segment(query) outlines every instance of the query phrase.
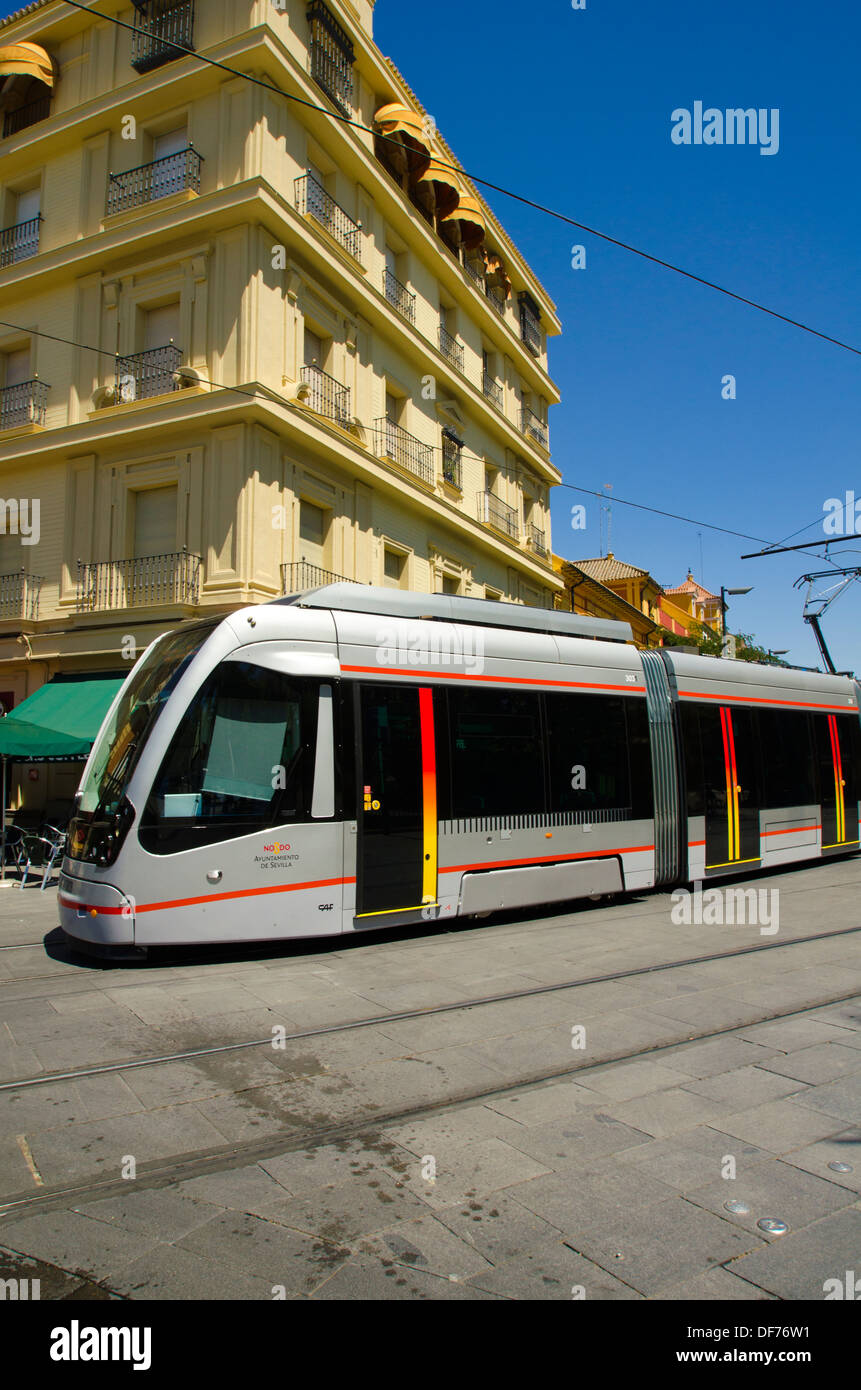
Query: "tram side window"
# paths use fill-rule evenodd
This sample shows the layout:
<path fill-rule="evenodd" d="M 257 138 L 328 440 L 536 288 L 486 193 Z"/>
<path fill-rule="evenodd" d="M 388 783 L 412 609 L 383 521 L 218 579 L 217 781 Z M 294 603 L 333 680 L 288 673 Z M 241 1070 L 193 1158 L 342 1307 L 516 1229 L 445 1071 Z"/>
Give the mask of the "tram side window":
<path fill-rule="evenodd" d="M 545 698 L 552 811 L 632 810 L 628 733 L 624 700 L 619 697 L 579 694 L 548 694 Z M 638 731 L 638 754 L 641 762 L 642 752 Z"/>
<path fill-rule="evenodd" d="M 545 810 L 544 759 L 539 695 L 529 692 L 457 689 L 448 691 L 449 705 L 451 797 L 452 817 L 456 819 L 502 815 L 541 813 Z"/>
<path fill-rule="evenodd" d="M 763 777 L 763 808 L 772 809 L 813 804 L 818 799 L 815 787 L 813 749 L 809 716 L 802 712 L 779 710 L 759 710 L 757 714 L 757 732 L 761 753 Z"/>
<path fill-rule="evenodd" d="M 294 679 L 247 663 L 225 662 L 211 674 L 186 711 L 155 780 L 141 822 L 140 841 L 150 852 L 167 854 L 244 835 L 260 829 L 310 818 L 318 684 Z"/>

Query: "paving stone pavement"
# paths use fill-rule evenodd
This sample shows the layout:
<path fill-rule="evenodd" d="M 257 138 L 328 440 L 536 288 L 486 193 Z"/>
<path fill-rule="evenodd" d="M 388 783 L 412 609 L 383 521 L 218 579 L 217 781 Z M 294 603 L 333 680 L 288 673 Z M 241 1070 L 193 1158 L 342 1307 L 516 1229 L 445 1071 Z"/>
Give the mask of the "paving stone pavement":
<path fill-rule="evenodd" d="M 52 896 L 6 888 L 0 896 L 0 946 L 26 946 L 0 952 L 0 1081 L 258 1038 L 351 1020 L 380 1018 L 367 1028 L 304 1039 L 279 1051 L 270 1045 L 0 1092 L 0 1277 L 39 1269 L 44 1298 L 505 1300 L 514 1299 L 689 1300 L 823 1299 L 825 1282 L 861 1265 L 861 996 L 829 1003 L 861 981 L 861 933 L 409 1020 L 387 1021 L 389 1011 L 449 1003 L 762 944 L 755 930 L 674 927 L 665 894 L 529 920 L 522 916 L 442 931 L 226 952 L 202 963 L 191 954 L 141 967 L 109 967 L 73 960 L 52 939 Z M 853 927 L 860 864 L 845 860 L 773 877 L 781 892 L 781 943 L 824 928 Z M 775 1237 L 756 1224 L 766 1216 L 787 1222 L 788 1233 Z M 41 1205 L 30 1200 L 76 1184 L 79 1190 Z M 123 1184 L 120 1164 L 134 1156 L 138 1177 Z M 309 1130 L 342 1127 L 332 1139 L 308 1139 Z M 586 1047 L 571 1046 L 576 1028 L 585 1027 Z"/>

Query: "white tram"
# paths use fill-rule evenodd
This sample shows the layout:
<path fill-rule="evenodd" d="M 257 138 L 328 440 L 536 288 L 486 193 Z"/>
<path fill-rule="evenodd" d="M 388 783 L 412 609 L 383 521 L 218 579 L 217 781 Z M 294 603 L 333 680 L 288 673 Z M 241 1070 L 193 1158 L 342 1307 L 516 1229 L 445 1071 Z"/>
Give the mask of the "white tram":
<path fill-rule="evenodd" d="M 859 849 L 860 686 L 846 678 L 634 647 L 628 625 L 480 600 L 402 593 L 343 583 L 179 627 L 155 640 L 134 667 L 106 717 L 83 774 L 60 881 L 60 925 L 75 940 L 109 948 L 321 936 L 662 886 L 850 852 Z"/>

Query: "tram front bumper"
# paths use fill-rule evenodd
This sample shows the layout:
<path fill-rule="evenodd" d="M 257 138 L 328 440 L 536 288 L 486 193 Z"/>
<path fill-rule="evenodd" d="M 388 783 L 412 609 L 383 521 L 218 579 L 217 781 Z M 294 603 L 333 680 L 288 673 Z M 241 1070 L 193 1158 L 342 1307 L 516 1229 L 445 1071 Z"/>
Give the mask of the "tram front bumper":
<path fill-rule="evenodd" d="M 61 871 L 59 882 L 58 901 L 60 925 L 66 934 L 71 938 L 98 945 L 133 945 L 135 930 L 134 903 L 118 890 L 107 884 L 71 877 Z"/>

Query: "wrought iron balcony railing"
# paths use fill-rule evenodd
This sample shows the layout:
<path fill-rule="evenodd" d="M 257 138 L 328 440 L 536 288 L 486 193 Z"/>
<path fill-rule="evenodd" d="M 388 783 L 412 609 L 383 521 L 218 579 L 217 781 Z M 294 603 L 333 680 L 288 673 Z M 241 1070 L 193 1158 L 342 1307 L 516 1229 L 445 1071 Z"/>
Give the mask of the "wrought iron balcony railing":
<path fill-rule="evenodd" d="M 41 215 L 37 213 L 36 217 L 13 225 L 0 231 L 0 269 L 5 267 L 36 255 L 39 248 Z"/>
<path fill-rule="evenodd" d="M 282 591 L 284 595 L 296 593 L 334 583 L 340 582 L 355 583 L 359 582 L 304 561 L 281 564 Z"/>
<path fill-rule="evenodd" d="M 175 193 L 187 190 L 199 193 L 203 157 L 190 145 L 183 150 L 131 170 L 109 175 L 107 216 L 144 205 Z"/>
<path fill-rule="evenodd" d="M 173 345 L 169 345 L 122 357 L 116 358 L 115 397 L 117 405 L 166 394 L 179 389 L 182 384 L 177 373 L 183 358 L 183 352 Z"/>
<path fill-rule="evenodd" d="M 194 51 L 192 41 L 194 17 L 193 0 L 135 0 L 135 21 L 131 44 L 131 65 L 141 74 L 181 56 L 183 51 Z"/>
<path fill-rule="evenodd" d="M 350 390 L 339 383 L 316 365 L 306 365 L 301 368 L 301 380 L 308 387 L 307 403 L 314 411 L 331 419 L 344 428 L 348 427 L 350 420 Z"/>
<path fill-rule="evenodd" d="M 520 313 L 521 339 L 532 354 L 538 358 L 541 351 L 541 337 L 540 320 L 529 308 L 521 299 Z"/>
<path fill-rule="evenodd" d="M 13 135 L 47 118 L 50 113 L 51 94 L 47 93 L 35 100 L 21 106 L 5 112 L 3 120 L 3 138 Z"/>
<path fill-rule="evenodd" d="M 494 528 L 511 539 L 517 540 L 519 536 L 519 522 L 517 510 L 491 493 L 484 491 L 477 494 L 478 520 Z"/>
<path fill-rule="evenodd" d="M 549 436 L 547 427 L 531 409 L 523 407 L 521 411 L 521 431 L 545 449 L 549 448 Z"/>
<path fill-rule="evenodd" d="M 327 231 L 355 260 L 360 261 L 361 228 L 329 194 L 325 188 L 311 175 L 296 177 L 294 182 L 297 211 L 302 215 L 308 215 Z"/>
<path fill-rule="evenodd" d="M 443 449 L 443 460 L 442 469 L 444 481 L 453 487 L 462 490 L 462 458 L 463 446 L 462 442 L 452 435 L 444 432 L 442 437 Z"/>
<path fill-rule="evenodd" d="M 42 577 L 28 575 L 22 571 L 0 575 L 0 619 L 11 618 L 28 621 L 34 621 L 38 619 L 39 602 L 41 587 L 44 581 Z"/>
<path fill-rule="evenodd" d="M 45 425 L 46 416 L 48 385 L 42 381 L 34 379 L 0 389 L 0 430 L 28 425 Z"/>
<path fill-rule="evenodd" d="M 440 326 L 439 333 L 439 341 L 440 351 L 455 368 L 463 374 L 464 368 L 464 353 L 463 346 L 449 333 L 445 327 Z"/>
<path fill-rule="evenodd" d="M 507 300 L 493 287 L 488 284 L 485 288 L 485 293 L 488 301 L 501 317 L 505 317 Z"/>
<path fill-rule="evenodd" d="M 79 613 L 161 605 L 198 605 L 202 563 L 200 556 L 182 551 L 126 560 L 86 563 L 78 562 L 77 593 L 76 606 Z"/>
<path fill-rule="evenodd" d="M 472 259 L 465 255 L 462 263 L 465 270 L 470 277 L 483 293 L 485 289 L 485 265 L 483 261 Z"/>
<path fill-rule="evenodd" d="M 503 407 L 503 393 L 502 386 L 490 375 L 486 371 L 483 374 L 483 394 L 490 400 L 501 410 Z"/>
<path fill-rule="evenodd" d="M 376 448 L 380 456 L 394 460 L 398 465 L 417 476 L 430 485 L 434 483 L 433 449 L 416 438 L 398 424 L 386 418 L 375 421 Z"/>
<path fill-rule="evenodd" d="M 355 60 L 354 48 L 349 36 L 322 0 L 312 0 L 307 12 L 310 28 L 310 72 L 315 81 L 344 114 L 351 115 L 353 96 L 353 67 Z"/>
<path fill-rule="evenodd" d="M 539 556 L 546 557 L 547 553 L 545 534 L 544 530 L 531 524 L 527 529 L 527 535 L 530 546 Z"/>
<path fill-rule="evenodd" d="M 401 283 L 387 267 L 384 273 L 384 289 L 387 300 L 397 311 L 411 323 L 415 323 L 416 311 L 416 296 Z"/>

